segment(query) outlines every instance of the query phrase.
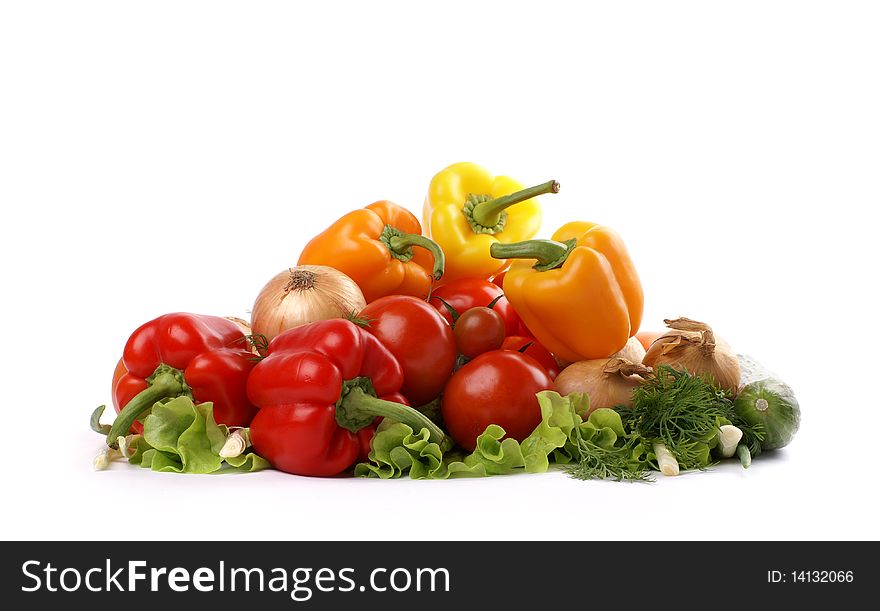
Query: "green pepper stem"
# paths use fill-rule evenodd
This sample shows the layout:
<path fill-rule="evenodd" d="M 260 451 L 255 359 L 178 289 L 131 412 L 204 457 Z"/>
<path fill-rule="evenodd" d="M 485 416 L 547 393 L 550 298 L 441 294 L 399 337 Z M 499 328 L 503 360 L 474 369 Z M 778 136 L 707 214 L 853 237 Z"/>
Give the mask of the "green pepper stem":
<path fill-rule="evenodd" d="M 417 433 L 423 429 L 427 429 L 429 433 L 429 440 L 439 445 L 444 452 L 453 446 L 452 440 L 433 422 L 424 414 L 409 406 L 381 399 L 367 393 L 361 387 L 353 386 L 337 405 L 337 421 L 347 429 L 343 421 L 349 418 L 358 419 L 362 416 L 377 417 L 384 417 L 408 425 Z"/>
<path fill-rule="evenodd" d="M 540 239 L 511 243 L 495 242 L 490 247 L 490 255 L 497 259 L 534 259 L 538 261 L 536 266 L 550 269 L 561 266 L 566 259 L 572 247 L 570 242 L 564 243 L 551 240 Z"/>
<path fill-rule="evenodd" d="M 107 444 L 112 447 L 116 446 L 118 437 L 128 435 L 131 426 L 143 413 L 152 408 L 155 403 L 164 399 L 177 397 L 189 393 L 189 388 L 184 380 L 182 372 L 167 365 L 161 364 L 147 380 L 150 385 L 130 400 L 120 412 L 114 421 L 107 435 Z"/>
<path fill-rule="evenodd" d="M 389 246 L 393 253 L 404 256 L 411 253 L 412 247 L 416 246 L 424 248 L 432 254 L 434 259 L 433 276 L 436 281 L 442 277 L 445 270 L 445 255 L 441 248 L 437 243 L 430 239 L 420 235 L 408 233 L 400 233 L 389 238 Z"/>
<path fill-rule="evenodd" d="M 558 193 L 560 185 L 557 181 L 552 180 L 545 183 L 531 187 L 503 196 L 476 204 L 473 209 L 473 218 L 475 222 L 484 227 L 495 227 L 500 221 L 502 212 L 507 208 L 542 194 L 553 193 Z"/>

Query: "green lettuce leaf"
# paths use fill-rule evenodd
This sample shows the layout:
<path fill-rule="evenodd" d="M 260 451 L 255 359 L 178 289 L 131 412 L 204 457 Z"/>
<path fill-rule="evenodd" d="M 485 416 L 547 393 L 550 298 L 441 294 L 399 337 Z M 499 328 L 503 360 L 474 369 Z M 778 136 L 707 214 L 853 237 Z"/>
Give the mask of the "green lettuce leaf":
<path fill-rule="evenodd" d="M 401 423 L 390 423 L 386 420 L 382 423 L 373 439 L 368 463 L 361 463 L 355 466 L 355 475 L 375 477 L 383 479 L 397 478 L 408 472 L 415 479 L 436 479 L 443 470 L 443 453 L 438 444 L 428 441 L 430 434 L 426 428 L 416 434 L 411 427 Z"/>
<path fill-rule="evenodd" d="M 475 452 L 465 457 L 452 453 L 444 454 L 438 444 L 428 441 L 430 435 L 427 429 L 422 429 L 417 434 L 407 425 L 386 420 L 378 429 L 373 441 L 368 463 L 361 463 L 355 466 L 355 475 L 362 477 L 377 477 L 383 479 L 390 479 L 408 475 L 413 479 L 447 479 L 451 477 L 481 477 L 508 472 L 518 466 L 522 466 L 522 456 L 515 440 L 500 440 L 505 433 L 501 427 L 491 426 L 478 438 Z M 515 449 L 510 442 L 516 445 Z"/>
<path fill-rule="evenodd" d="M 564 397 L 555 392 L 547 391 L 536 394 L 542 418 L 535 430 L 521 443 L 505 437 L 504 428 L 491 424 L 478 438 L 474 452 L 465 456 L 452 452 L 444 454 L 436 443 L 431 443 L 426 428 L 416 433 L 407 425 L 385 421 L 375 435 L 367 462 L 356 465 L 354 475 L 387 479 L 408 475 L 414 479 L 445 479 L 455 477 L 481 477 L 521 472 L 544 473 L 553 465 L 562 465 L 570 475 L 583 479 L 648 480 L 647 472 L 657 463 L 652 448 L 636 435 L 628 434 L 620 414 L 614 410 L 605 408 L 594 410 L 585 420 L 584 415 L 590 412 L 590 401 L 586 394 L 576 393 Z"/>
<path fill-rule="evenodd" d="M 486 430 L 477 438 L 475 451 L 462 460 L 464 467 L 460 467 L 454 462 L 448 466 L 456 473 L 465 473 L 471 476 L 501 475 L 510 473 L 525 466 L 525 459 L 519 443 L 514 439 L 503 437 L 507 433 L 502 427 L 493 424 L 488 426 Z"/>
<path fill-rule="evenodd" d="M 554 461 L 563 464 L 571 461 L 571 455 L 564 450 L 572 431 L 583 422 L 580 414 L 589 410 L 589 396 L 584 393 L 574 393 L 565 397 L 553 391 L 545 391 L 537 394 L 537 398 L 542 414 L 542 421 L 529 437 L 523 441 L 522 446 L 525 459 L 525 470 L 530 473 L 542 473 L 548 470 L 550 463 L 550 456 L 553 455 Z"/>
<path fill-rule="evenodd" d="M 619 413 L 610 408 L 600 408 L 591 413 L 588 419 L 573 430 L 564 452 L 572 459 L 565 468 L 570 475 L 578 479 L 609 479 L 635 481 L 650 481 L 648 473 L 652 468 L 650 462 L 655 459 L 653 452 L 639 436 L 627 434 Z"/>
<path fill-rule="evenodd" d="M 129 462 L 154 471 L 199 474 L 213 473 L 223 470 L 255 471 L 271 467 L 267 460 L 251 452 L 232 458 L 223 459 L 219 454 L 228 435 L 227 427 L 216 423 L 213 417 L 213 407 L 211 403 L 194 404 L 191 398 L 181 397 L 156 403 L 144 421 L 144 433 L 132 441 L 133 454 L 129 458 Z"/>
<path fill-rule="evenodd" d="M 498 425 L 489 425 L 477 439 L 475 451 L 465 456 L 452 452 L 445 455 L 437 444 L 428 441 L 429 433 L 425 428 L 417 433 L 405 424 L 386 421 L 377 430 L 367 462 L 356 465 L 354 475 L 363 477 L 398 478 L 407 475 L 414 479 L 445 479 L 455 477 L 482 477 L 520 472 L 538 473 L 547 471 L 551 462 L 550 457 L 553 453 L 564 448 L 572 430 L 583 422 L 577 410 L 585 411 L 590 407 L 587 395 L 573 395 L 566 399 L 555 393 L 548 392 L 537 395 L 542 415 L 541 422 L 532 434 L 520 444 L 517 440 L 505 437 L 506 431 Z"/>

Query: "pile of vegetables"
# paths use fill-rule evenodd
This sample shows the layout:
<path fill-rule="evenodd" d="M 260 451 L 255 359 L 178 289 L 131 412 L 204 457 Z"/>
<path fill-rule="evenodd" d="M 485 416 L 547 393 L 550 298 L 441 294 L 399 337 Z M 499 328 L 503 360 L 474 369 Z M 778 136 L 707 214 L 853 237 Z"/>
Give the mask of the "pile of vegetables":
<path fill-rule="evenodd" d="M 117 459 L 157 471 L 204 473 L 274 469 L 298 475 L 433 479 L 544 472 L 555 466 L 577 479 L 652 480 L 654 471 L 669 475 L 707 468 L 723 460 L 738 460 L 746 468 L 760 453 L 785 447 L 797 432 L 801 411 L 791 388 L 748 356 L 738 355 L 707 324 L 686 318 L 666 320 L 667 332 L 640 332 L 644 298 L 638 274 L 621 237 L 609 227 L 582 221 L 569 221 L 547 239 L 535 239 L 541 224 L 540 195 L 559 193 L 559 182 L 549 181 L 530 188 L 471 163 L 457 163 L 437 173 L 429 183 L 422 224 L 411 211 L 384 199 L 346 214 L 302 247 L 296 264 L 270 278 L 255 299 L 250 321 L 180 312 L 163 315 L 140 326 L 129 337 L 113 376 L 112 403 L 117 415 L 111 424 L 101 423 L 104 405 L 92 412 L 91 427 L 105 438 L 94 467 L 104 469 Z"/>

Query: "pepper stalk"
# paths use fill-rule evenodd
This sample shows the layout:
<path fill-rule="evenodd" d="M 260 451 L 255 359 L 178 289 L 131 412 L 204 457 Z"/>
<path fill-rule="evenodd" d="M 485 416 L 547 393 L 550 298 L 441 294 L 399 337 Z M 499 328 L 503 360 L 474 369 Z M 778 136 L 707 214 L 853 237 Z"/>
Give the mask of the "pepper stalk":
<path fill-rule="evenodd" d="M 544 239 L 536 239 L 519 242 L 509 243 L 495 243 L 490 246 L 490 255 L 497 259 L 536 259 L 536 264 L 532 267 L 539 271 L 547 271 L 561 267 L 577 244 L 575 238 L 564 242 Z"/>
<path fill-rule="evenodd" d="M 184 396 L 192 397 L 190 388 L 184 379 L 183 372 L 179 370 L 164 364 L 160 364 L 151 376 L 147 378 L 149 386 L 130 400 L 117 416 L 106 435 L 108 447 L 118 448 L 118 437 L 127 435 L 133 423 L 145 413 L 151 409 L 158 401 Z"/>
<path fill-rule="evenodd" d="M 361 377 L 344 382 L 342 394 L 336 405 L 336 420 L 339 426 L 355 433 L 371 424 L 376 417 L 383 417 L 408 425 L 416 433 L 425 428 L 429 433 L 429 441 L 437 443 L 444 452 L 452 448 L 455 443 L 440 428 L 424 414 L 409 406 L 381 399 L 376 397 L 369 379 Z"/>
<path fill-rule="evenodd" d="M 494 198 L 488 195 L 469 194 L 462 210 L 472 230 L 479 234 L 494 234 L 502 232 L 506 226 L 507 218 L 506 209 L 514 205 L 543 194 L 558 193 L 560 189 L 559 182 L 552 180 L 545 183 L 524 189 L 507 195 Z"/>
<path fill-rule="evenodd" d="M 439 280 L 443 275 L 445 268 L 445 254 L 438 244 L 432 240 L 421 235 L 403 232 L 389 224 L 385 226 L 378 240 L 387 246 L 393 258 L 406 262 L 410 261 L 414 257 L 413 247 L 420 247 L 426 249 L 432 254 L 434 262 L 432 275 L 435 280 Z"/>

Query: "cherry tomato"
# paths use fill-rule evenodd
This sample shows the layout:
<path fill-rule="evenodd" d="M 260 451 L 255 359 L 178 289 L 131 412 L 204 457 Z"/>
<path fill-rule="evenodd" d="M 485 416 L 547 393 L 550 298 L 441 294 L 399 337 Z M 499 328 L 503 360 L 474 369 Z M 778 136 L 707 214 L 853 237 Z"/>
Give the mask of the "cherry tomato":
<path fill-rule="evenodd" d="M 487 307 L 474 307 L 464 312 L 459 318 L 453 328 L 458 351 L 467 358 L 471 359 L 483 353 L 500 348 L 505 339 L 505 321 L 499 313 Z"/>
<path fill-rule="evenodd" d="M 365 329 L 376 337 L 388 348 L 401 364 L 405 380 L 400 392 L 414 405 L 423 405 L 438 397 L 451 374 L 457 357 L 455 337 L 450 326 L 438 312 L 425 301 L 409 296 L 386 296 L 371 302 L 359 315 L 369 321 Z"/>
<path fill-rule="evenodd" d="M 492 309 L 499 313 L 505 322 L 505 335 L 513 335 L 519 330 L 520 318 L 503 294 L 503 289 L 488 280 L 479 278 L 463 278 L 454 280 L 435 289 L 429 301 L 449 323 L 453 324 L 453 316 L 444 303 L 444 301 L 460 315 L 472 308 L 482 306 L 487 306 L 498 298 Z"/>
<path fill-rule="evenodd" d="M 510 336 L 505 339 L 501 348 L 507 350 L 521 351 L 535 359 L 544 367 L 551 379 L 555 380 L 560 372 L 560 369 L 556 359 L 547 349 L 533 338 L 525 336 Z M 526 345 L 528 347 L 523 350 Z"/>
<path fill-rule="evenodd" d="M 469 452 L 475 450 L 477 437 L 491 424 L 500 425 L 506 432 L 508 437 L 522 441 L 531 434 L 541 421 L 541 412 L 535 393 L 554 389 L 554 384 L 544 368 L 532 357 L 515 351 L 505 350 L 496 350 L 481 354 L 459 369 L 448 382 L 443 394 L 441 413 L 448 432 L 457 443 Z"/>

